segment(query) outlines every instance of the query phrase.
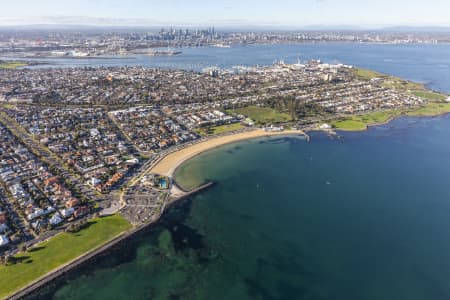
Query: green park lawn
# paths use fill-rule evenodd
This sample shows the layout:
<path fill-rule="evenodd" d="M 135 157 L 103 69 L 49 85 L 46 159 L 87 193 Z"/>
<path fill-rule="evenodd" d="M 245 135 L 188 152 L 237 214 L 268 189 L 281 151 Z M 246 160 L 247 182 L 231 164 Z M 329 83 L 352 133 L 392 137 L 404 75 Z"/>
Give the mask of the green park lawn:
<path fill-rule="evenodd" d="M 8 109 L 14 109 L 16 106 L 13 104 L 5 103 L 1 103 L 0 106 L 1 107 Z"/>
<path fill-rule="evenodd" d="M 18 61 L 10 61 L 4 62 L 6 61 L 0 61 L 0 69 L 15 69 L 15 68 L 27 66 L 27 63 L 22 62 Z"/>
<path fill-rule="evenodd" d="M 388 111 L 377 112 L 360 115 L 355 115 L 342 119 L 331 122 L 332 126 L 339 130 L 353 131 L 357 131 L 364 130 L 370 125 L 378 124 L 386 122 L 394 117 L 398 116 L 403 112 L 395 110 L 386 110 Z"/>
<path fill-rule="evenodd" d="M 444 102 L 449 96 L 428 90 L 421 84 L 394 77 L 369 70 L 358 68 L 353 69 L 353 71 L 358 78 L 364 80 L 370 80 L 376 78 L 384 79 L 383 85 L 389 88 L 393 88 L 431 101 L 425 105 L 418 108 L 398 110 L 388 110 L 380 112 L 371 113 L 360 115 L 351 116 L 336 120 L 331 122 L 334 128 L 341 130 L 356 131 L 361 130 L 365 130 L 368 126 L 386 122 L 400 115 L 419 116 L 430 116 L 442 114 L 450 112 L 450 103 Z"/>
<path fill-rule="evenodd" d="M 370 79 L 379 78 L 385 77 L 387 75 L 384 75 L 375 71 L 359 68 L 354 68 L 353 71 L 354 74 L 361 79 L 370 80 Z"/>
<path fill-rule="evenodd" d="M 362 121 L 354 120 L 352 116 L 352 118 L 348 118 L 340 120 L 334 121 L 331 123 L 333 127 L 339 130 L 352 131 L 361 131 L 366 130 L 367 127 L 365 123 L 361 122 Z"/>
<path fill-rule="evenodd" d="M 386 79 L 384 83 L 382 84 L 386 87 L 391 88 L 402 91 L 410 93 L 421 91 L 426 91 L 425 87 L 422 84 L 409 81 L 405 80 L 395 77 L 390 76 L 385 78 Z"/>
<path fill-rule="evenodd" d="M 206 135 L 213 135 L 231 132 L 241 129 L 245 126 L 239 123 L 232 123 L 234 124 L 229 124 L 211 127 L 206 127 L 200 128 L 197 130 L 197 133 L 203 136 Z"/>
<path fill-rule="evenodd" d="M 424 106 L 411 110 L 407 111 L 405 115 L 414 116 L 432 116 L 450 113 L 450 103 L 448 102 L 430 102 Z"/>
<path fill-rule="evenodd" d="M 357 77 L 363 80 L 370 80 L 375 78 L 379 78 L 384 80 L 383 84 L 385 87 L 392 88 L 413 94 L 414 95 L 428 100 L 435 101 L 446 101 L 447 96 L 439 93 L 428 90 L 423 84 L 418 83 L 383 74 L 374 71 L 358 68 L 354 68 L 353 72 Z"/>
<path fill-rule="evenodd" d="M 271 108 L 265 107 L 250 106 L 248 107 L 239 108 L 232 110 L 227 111 L 230 113 L 235 113 L 247 116 L 258 124 L 282 123 L 292 121 L 292 117 L 289 114 L 277 112 L 277 111 Z"/>
<path fill-rule="evenodd" d="M 16 255 L 17 262 L 6 266 L 0 264 L 0 298 L 4 298 L 27 285 L 60 266 L 69 262 L 83 254 L 104 244 L 119 234 L 130 229 L 131 225 L 122 217 L 117 215 L 98 218 L 89 221 L 87 227 L 76 233 L 61 233 L 48 241 L 40 243 L 26 252 Z"/>
<path fill-rule="evenodd" d="M 411 92 L 416 96 L 419 97 L 433 101 L 444 101 L 448 98 L 445 95 L 431 91 L 423 90 L 416 90 Z"/>
<path fill-rule="evenodd" d="M 379 112 L 370 113 L 361 115 L 350 116 L 343 119 L 339 119 L 332 122 L 331 121 L 331 125 L 338 130 L 355 131 L 365 130 L 368 126 L 372 125 L 386 122 L 391 119 L 401 115 L 414 116 L 432 116 L 450 113 L 450 102 L 431 102 L 423 106 L 416 108 L 401 110 L 390 110 Z"/>

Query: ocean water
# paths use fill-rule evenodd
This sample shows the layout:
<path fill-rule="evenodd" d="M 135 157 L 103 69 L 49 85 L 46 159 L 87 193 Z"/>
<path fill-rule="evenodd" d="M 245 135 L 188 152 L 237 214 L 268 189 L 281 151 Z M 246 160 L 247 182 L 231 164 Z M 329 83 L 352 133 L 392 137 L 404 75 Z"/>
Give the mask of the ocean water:
<path fill-rule="evenodd" d="M 228 145 L 192 159 L 177 172 L 177 179 L 188 186 L 206 180 L 217 180 L 216 186 L 169 211 L 160 224 L 149 232 L 139 236 L 128 245 L 101 259 L 99 263 L 74 273 L 66 282 L 43 297 L 57 299 L 369 299 L 450 299 L 450 186 L 448 182 L 450 175 L 450 116 L 429 119 L 405 118 L 363 133 L 345 133 L 341 139 L 332 139 L 320 133 L 312 133 L 312 143 L 296 137 L 282 137 L 254 140 Z"/>
<path fill-rule="evenodd" d="M 182 48 L 183 54 L 170 57 L 153 57 L 141 55 L 122 57 L 118 56 L 113 59 L 43 59 L 50 64 L 43 66 L 39 65 L 31 68 L 55 67 L 114 66 L 140 66 L 192 70 L 199 71 L 207 67 L 215 66 L 222 68 L 229 68 L 240 65 L 250 66 L 259 65 L 270 65 L 277 61 L 283 60 L 287 63 L 294 63 L 300 60 L 320 59 L 325 62 L 332 63 L 342 63 L 367 68 L 408 79 L 427 84 L 430 88 L 443 91 L 450 81 L 450 44 L 431 45 L 415 44 L 399 45 L 393 44 L 336 43 L 306 43 L 302 44 L 263 45 L 241 46 L 235 46 L 231 48 L 197 47 L 191 48 Z"/>
<path fill-rule="evenodd" d="M 306 299 L 319 300 L 386 299 L 431 300 L 450 299 L 450 138 L 450 115 L 431 118 L 400 118 L 386 125 L 371 128 L 367 132 L 340 133 L 341 138 L 331 138 L 321 133 L 311 133 L 311 143 L 294 136 L 258 139 L 231 144 L 205 153 L 189 161 L 177 171 L 176 178 L 183 186 L 192 186 L 208 180 L 216 180 L 217 185 L 170 210 L 158 225 L 90 265 L 71 274 L 65 281 L 43 291 L 41 299 Z M 450 71 L 445 58 L 438 55 L 426 58 L 433 61 L 429 67 L 420 64 L 428 52 L 440 52 L 441 47 L 424 46 L 402 55 L 407 62 L 397 64 L 396 74 L 405 72 L 411 78 L 434 78 L 427 83 L 441 90 L 450 92 L 450 81 L 433 80 L 443 74 L 448 78 Z M 375 56 L 365 61 L 365 65 L 390 74 L 390 63 L 380 63 Z M 376 56 L 393 56 L 382 52 Z M 354 50 L 356 59 L 361 54 Z"/>

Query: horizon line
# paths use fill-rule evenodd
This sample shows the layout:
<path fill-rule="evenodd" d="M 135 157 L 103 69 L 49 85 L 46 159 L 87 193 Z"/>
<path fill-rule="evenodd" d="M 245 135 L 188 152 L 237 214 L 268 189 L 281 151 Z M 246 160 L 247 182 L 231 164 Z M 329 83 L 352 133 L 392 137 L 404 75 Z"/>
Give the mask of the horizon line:
<path fill-rule="evenodd" d="M 395 27 L 436 28 L 450 28 L 450 23 L 446 24 L 420 23 L 369 23 L 363 24 L 341 23 L 308 23 L 302 24 L 274 22 L 253 21 L 238 19 L 210 20 L 195 22 L 190 21 L 182 22 L 165 21 L 146 18 L 122 18 L 100 17 L 76 16 L 40 16 L 38 17 L 23 18 L 17 17 L 0 17 L 0 27 L 29 26 L 69 26 L 74 27 L 78 26 L 83 27 L 89 26 L 96 27 L 187 27 L 201 27 L 206 26 L 213 27 L 229 27 L 288 28 L 296 29 L 307 28 L 340 28 L 379 29 Z"/>
<path fill-rule="evenodd" d="M 106 24 L 84 23 L 34 23 L 10 24 L 0 23 L 0 28 L 14 28 L 45 27 L 51 29 L 59 29 L 56 27 L 62 27 L 62 29 L 66 29 L 70 28 L 77 29 L 89 28 L 104 29 L 112 28 L 131 29 L 140 29 L 175 28 L 197 28 L 214 27 L 217 29 L 234 29 L 283 30 L 291 31 L 296 30 L 318 30 L 316 31 L 329 30 L 360 31 L 400 29 L 407 30 L 415 29 L 422 30 L 426 29 L 443 30 L 450 30 L 450 25 L 419 25 L 401 24 L 383 25 L 363 26 L 357 25 L 335 24 L 295 25 L 271 24 L 246 24 L 242 23 L 216 24 L 212 23 L 194 24 L 172 24 L 168 23 L 154 24 Z"/>

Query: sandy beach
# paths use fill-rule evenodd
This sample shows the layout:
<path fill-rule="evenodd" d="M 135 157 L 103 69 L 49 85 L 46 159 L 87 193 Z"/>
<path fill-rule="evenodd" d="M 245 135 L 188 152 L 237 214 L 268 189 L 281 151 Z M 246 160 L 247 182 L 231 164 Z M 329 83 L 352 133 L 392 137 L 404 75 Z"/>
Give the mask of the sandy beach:
<path fill-rule="evenodd" d="M 150 171 L 154 173 L 172 177 L 177 167 L 187 160 L 208 150 L 227 144 L 248 139 L 250 139 L 268 136 L 285 135 L 306 135 L 302 130 L 288 130 L 280 132 L 268 132 L 261 129 L 253 131 L 239 133 L 225 136 L 212 138 L 209 140 L 193 145 L 175 152 L 169 154 L 154 166 Z"/>

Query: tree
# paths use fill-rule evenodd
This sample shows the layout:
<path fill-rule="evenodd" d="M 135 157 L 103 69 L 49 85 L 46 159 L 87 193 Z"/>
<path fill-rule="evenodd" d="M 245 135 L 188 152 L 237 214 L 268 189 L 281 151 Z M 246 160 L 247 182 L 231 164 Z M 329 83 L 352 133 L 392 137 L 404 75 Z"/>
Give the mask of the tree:
<path fill-rule="evenodd" d="M 298 116 L 297 111 L 298 108 L 297 101 L 293 98 L 292 97 L 288 103 L 288 109 L 292 119 L 295 120 L 296 120 Z"/>
<path fill-rule="evenodd" d="M 66 229 L 67 232 L 74 232 L 74 224 L 70 224 Z"/>
<path fill-rule="evenodd" d="M 5 258 L 5 265 L 7 265 L 11 263 L 13 263 L 13 259 L 10 255 L 6 255 Z"/>

